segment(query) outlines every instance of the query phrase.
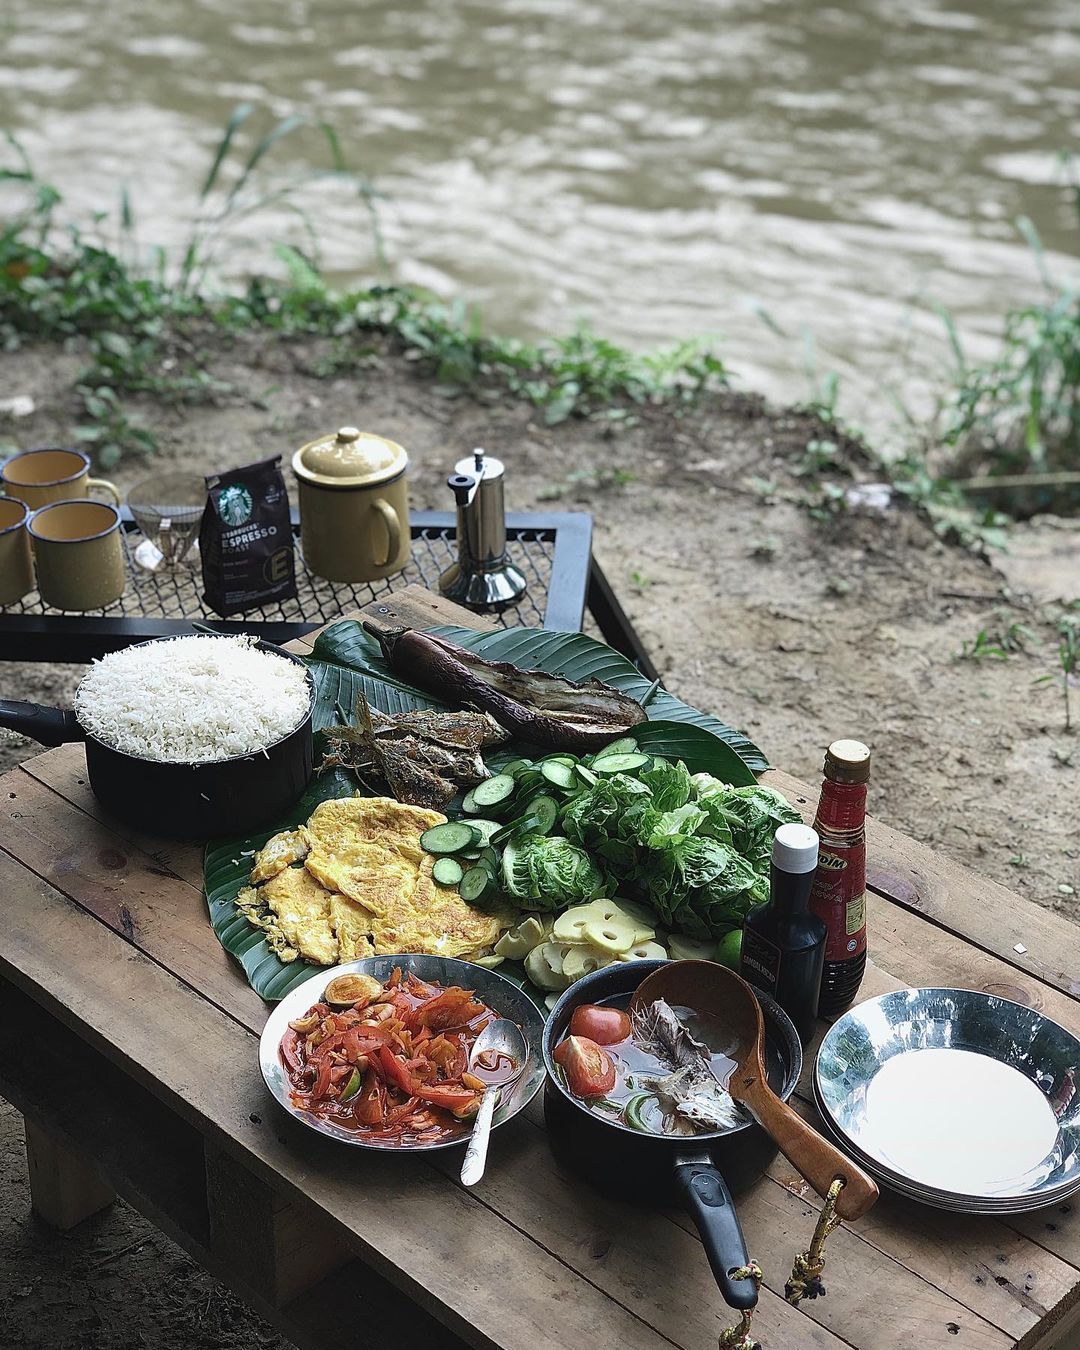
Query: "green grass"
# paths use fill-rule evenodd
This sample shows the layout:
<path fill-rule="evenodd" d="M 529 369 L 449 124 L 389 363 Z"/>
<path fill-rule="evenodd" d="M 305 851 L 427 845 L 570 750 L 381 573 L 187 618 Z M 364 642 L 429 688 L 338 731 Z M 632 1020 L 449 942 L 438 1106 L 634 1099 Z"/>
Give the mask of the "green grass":
<path fill-rule="evenodd" d="M 58 220 L 63 198 L 55 188 L 38 180 L 20 144 L 8 134 L 8 164 L 0 169 L 0 187 L 19 190 L 22 202 L 0 231 L 0 345 L 10 350 L 28 341 L 82 339 L 90 358 L 76 385 L 84 415 L 78 434 L 103 468 L 125 454 L 154 452 L 154 435 L 124 403 L 135 394 L 177 404 L 210 399 L 228 391 L 202 367 L 198 355 L 207 330 L 233 335 L 254 330 L 330 339 L 315 374 L 358 371 L 373 358 L 373 339 L 389 340 L 417 358 L 447 393 L 467 388 L 513 394 L 535 405 L 548 426 L 580 416 L 614 425 L 634 423 L 637 408 L 660 403 L 679 409 L 728 384 L 726 366 L 706 342 L 690 340 L 651 354 L 636 355 L 581 327 L 567 337 L 532 344 L 487 334 L 477 311 L 458 301 L 447 303 L 417 289 L 381 283 L 343 293 L 332 289 L 320 273 L 317 230 L 297 200 L 313 181 L 329 179 L 358 195 L 369 218 L 376 257 L 381 258 L 376 192 L 368 181 L 346 169 L 337 138 L 329 126 L 290 117 L 245 142 L 253 109 L 242 104 L 229 119 L 194 204 L 190 236 L 176 259 L 138 243 L 135 209 L 122 192 L 114 245 L 100 237 L 108 215 L 100 213 L 95 236 Z M 271 250 L 281 276 L 256 275 L 239 294 L 214 282 L 223 242 L 269 206 L 297 214 L 306 247 L 279 240 Z M 305 126 L 316 132 L 328 151 L 328 166 L 285 178 L 273 171 L 273 150 Z"/>

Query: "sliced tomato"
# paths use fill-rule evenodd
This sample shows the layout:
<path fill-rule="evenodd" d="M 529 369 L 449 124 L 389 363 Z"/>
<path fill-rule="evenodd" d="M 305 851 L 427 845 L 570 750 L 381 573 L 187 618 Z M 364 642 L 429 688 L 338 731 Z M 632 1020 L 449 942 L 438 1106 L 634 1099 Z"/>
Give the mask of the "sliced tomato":
<path fill-rule="evenodd" d="M 466 1025 L 485 1011 L 484 1005 L 473 1000 L 472 992 L 453 985 L 421 1006 L 416 1015 L 416 1025 L 429 1027 L 433 1030 L 442 1030 Z"/>
<path fill-rule="evenodd" d="M 290 1071 L 298 1073 L 302 1071 L 303 1065 L 299 1051 L 299 1040 L 298 1033 L 290 1028 L 283 1037 L 280 1046 L 281 1056 L 286 1066 Z"/>
<path fill-rule="evenodd" d="M 577 1006 L 572 1015 L 569 1028 L 571 1035 L 586 1038 L 602 1046 L 617 1044 L 627 1039 L 631 1033 L 631 1024 L 628 1014 L 620 1008 L 590 1004 Z"/>
<path fill-rule="evenodd" d="M 563 1069 L 569 1090 L 575 1097 L 586 1098 L 606 1095 L 614 1088 L 616 1079 L 615 1065 L 611 1056 L 594 1041 L 585 1037 L 570 1035 L 557 1046 L 551 1058 Z"/>
<path fill-rule="evenodd" d="M 387 1045 L 382 1045 L 373 1059 L 386 1082 L 402 1091 L 406 1096 L 415 1095 L 417 1086 L 415 1079 L 406 1066 L 404 1061 L 398 1059 Z"/>
<path fill-rule="evenodd" d="M 414 1095 L 421 1100 L 450 1111 L 460 1117 L 475 1113 L 479 1105 L 480 1094 L 462 1086 L 443 1084 L 417 1087 Z"/>
<path fill-rule="evenodd" d="M 325 1096 L 329 1089 L 331 1081 L 331 1064 L 328 1059 L 324 1059 L 319 1062 L 318 1072 L 312 1092 L 313 1098 L 319 1099 Z"/>
<path fill-rule="evenodd" d="M 373 1069 L 369 1068 L 364 1074 L 361 1088 L 353 1099 L 353 1114 L 359 1124 L 367 1127 L 382 1126 L 385 1114 L 385 1088 Z"/>

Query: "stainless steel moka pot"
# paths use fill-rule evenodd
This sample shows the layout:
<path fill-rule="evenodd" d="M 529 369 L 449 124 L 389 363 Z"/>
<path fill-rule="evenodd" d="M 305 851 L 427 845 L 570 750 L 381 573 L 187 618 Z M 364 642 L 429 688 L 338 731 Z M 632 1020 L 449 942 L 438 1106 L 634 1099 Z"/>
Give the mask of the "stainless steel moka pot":
<path fill-rule="evenodd" d="M 440 576 L 439 589 L 444 596 L 474 611 L 498 611 L 517 604 L 527 590 L 523 573 L 509 559 L 506 549 L 506 528 L 503 486 L 504 466 L 499 460 L 488 456 L 478 447 L 471 456 L 458 462 L 447 482 L 456 499 L 459 559 Z"/>

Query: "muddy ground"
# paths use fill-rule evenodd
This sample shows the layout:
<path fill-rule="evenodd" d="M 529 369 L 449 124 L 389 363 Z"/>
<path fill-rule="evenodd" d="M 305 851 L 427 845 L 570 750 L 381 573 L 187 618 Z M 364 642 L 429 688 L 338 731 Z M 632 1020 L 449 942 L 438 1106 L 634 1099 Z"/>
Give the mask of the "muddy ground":
<path fill-rule="evenodd" d="M 671 690 L 747 731 L 781 768 L 814 781 L 825 745 L 839 735 L 859 736 L 874 747 L 871 807 L 877 815 L 1042 905 L 1080 919 L 1080 844 L 1075 829 L 1080 770 L 1080 737 L 1064 732 L 1060 687 L 1032 682 L 1055 669 L 1054 603 L 1080 598 L 1080 535 L 1071 521 L 1037 521 L 1015 534 L 1012 555 L 986 560 L 938 538 L 926 520 L 906 504 L 812 511 L 821 477 L 806 472 L 808 442 L 831 439 L 839 467 L 824 474 L 837 491 L 878 477 L 864 451 L 801 412 L 769 410 L 755 398 L 731 394 L 678 417 L 670 408 L 645 408 L 621 423 L 575 420 L 548 429 L 535 409 L 497 393 L 450 397 L 415 363 L 388 349 L 356 369 L 325 375 L 341 354 L 322 343 L 255 336 L 203 351 L 210 374 L 229 388 L 212 403 L 178 408 L 145 403 L 139 411 L 160 438 L 159 462 L 208 471 L 282 452 L 343 423 L 354 423 L 402 441 L 411 454 L 412 503 L 418 508 L 448 508 L 445 477 L 455 459 L 479 443 L 506 460 L 509 508 L 587 510 L 595 517 L 595 551 Z M 0 1117 L 4 1174 L 0 1202 L 0 1344 L 30 1347 L 241 1347 L 285 1344 L 123 1205 L 58 1239 L 30 1219 L 16 1113 L 6 1108 Z M 69 444 L 79 410 L 71 387 L 82 355 L 49 346 L 5 356 L 3 395 L 31 395 L 35 412 L 0 426 L 0 440 L 21 446 Z M 0 685 L 5 696 L 54 702 L 71 698 L 79 668 L 3 664 Z M 960 659 L 981 630 L 1001 634 L 1015 624 L 1024 649 L 1006 659 Z M 0 745 L 0 764 L 8 768 L 35 748 L 13 738 Z M 110 475 L 125 487 L 147 472 L 146 462 L 126 462 Z"/>

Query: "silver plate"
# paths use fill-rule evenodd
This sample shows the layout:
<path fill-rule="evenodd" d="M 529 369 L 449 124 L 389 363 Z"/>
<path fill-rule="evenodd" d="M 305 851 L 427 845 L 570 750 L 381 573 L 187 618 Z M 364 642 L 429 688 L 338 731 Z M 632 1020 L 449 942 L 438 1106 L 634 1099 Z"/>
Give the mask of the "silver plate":
<path fill-rule="evenodd" d="M 279 1045 L 289 1022 L 302 1016 L 320 997 L 331 978 L 348 973 L 368 974 L 385 982 L 396 965 L 424 980 L 469 988 L 497 1014 L 516 1022 L 522 1030 L 529 1052 L 524 1072 L 497 1107 L 493 1120 L 493 1129 L 511 1119 L 531 1101 L 544 1079 L 542 1048 L 544 1015 L 523 990 L 495 971 L 464 961 L 428 955 L 389 955 L 358 960 L 321 970 L 289 992 L 273 1009 L 260 1038 L 260 1068 L 269 1090 L 287 1112 L 314 1130 L 351 1146 L 405 1153 L 434 1151 L 467 1143 L 469 1133 L 438 1143 L 405 1145 L 357 1137 L 354 1133 L 299 1109 L 291 1102 L 288 1078 L 279 1056 Z"/>
<path fill-rule="evenodd" d="M 834 1024 L 822 1044 L 815 1069 L 815 1096 L 829 1131 L 883 1183 L 925 1203 L 972 1213 L 1020 1212 L 1053 1203 L 1080 1189 L 1080 1039 L 1031 1008 L 975 991 L 932 988 L 892 992 L 856 1006 Z"/>

